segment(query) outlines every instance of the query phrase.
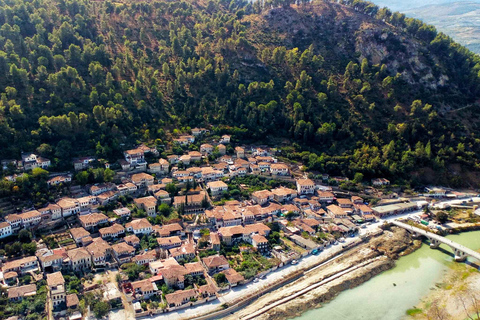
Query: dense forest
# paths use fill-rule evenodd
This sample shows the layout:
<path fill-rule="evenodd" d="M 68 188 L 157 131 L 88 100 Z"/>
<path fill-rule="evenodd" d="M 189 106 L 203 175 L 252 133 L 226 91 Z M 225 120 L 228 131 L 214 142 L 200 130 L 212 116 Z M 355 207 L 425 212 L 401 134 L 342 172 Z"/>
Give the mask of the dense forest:
<path fill-rule="evenodd" d="M 173 133 L 188 127 L 211 126 L 216 133 L 231 133 L 237 142 L 276 141 L 284 145 L 282 151 L 286 157 L 302 160 L 310 169 L 351 176 L 360 171 L 367 177 L 382 176 L 408 180 L 412 177 L 458 185 L 476 181 L 477 157 L 480 153 L 478 106 L 476 99 L 480 91 L 480 58 L 428 25 L 364 1 L 319 2 L 278 0 L 269 1 L 127 1 L 123 2 L 72 0 L 0 0 L 0 159 L 19 158 L 20 151 L 35 151 L 49 158 L 58 169 L 69 167 L 71 157 L 94 153 L 98 156 L 113 161 L 121 157 L 121 151 L 137 142 L 164 145 L 169 143 Z"/>

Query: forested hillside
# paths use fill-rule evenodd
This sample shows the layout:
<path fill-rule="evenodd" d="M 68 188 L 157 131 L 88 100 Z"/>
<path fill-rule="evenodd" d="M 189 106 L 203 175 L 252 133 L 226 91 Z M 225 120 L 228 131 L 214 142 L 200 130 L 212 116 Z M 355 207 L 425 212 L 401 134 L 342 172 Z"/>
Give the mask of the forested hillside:
<path fill-rule="evenodd" d="M 174 129 L 198 126 L 214 126 L 215 133 L 232 133 L 236 141 L 246 142 L 279 138 L 296 143 L 282 149 L 286 157 L 303 160 L 310 168 L 336 174 L 352 175 L 360 171 L 368 177 L 381 175 L 409 180 L 413 176 L 454 184 L 465 184 L 464 174 L 477 169 L 477 158 L 480 153 L 478 106 L 476 100 L 480 91 L 480 59 L 430 26 L 366 2 L 356 1 L 343 4 L 324 2 L 290 4 L 281 0 L 251 3 L 240 1 L 135 1 L 115 2 L 40 0 L 0 0 L 0 158 L 18 158 L 21 151 L 36 151 L 49 158 L 58 169 L 68 167 L 71 157 L 89 153 L 115 161 L 127 146 L 139 141 L 161 145 L 168 144 Z M 437 173 L 430 174 L 421 168 L 430 168 Z"/>

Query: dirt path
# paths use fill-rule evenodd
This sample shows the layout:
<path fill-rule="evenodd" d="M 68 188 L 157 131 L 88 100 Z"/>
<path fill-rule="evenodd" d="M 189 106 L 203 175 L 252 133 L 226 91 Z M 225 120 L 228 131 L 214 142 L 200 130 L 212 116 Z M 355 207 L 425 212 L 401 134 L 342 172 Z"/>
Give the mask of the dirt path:
<path fill-rule="evenodd" d="M 50 320 L 54 320 L 53 312 L 53 308 L 51 296 L 50 290 L 47 290 L 47 300 L 46 305 L 47 319 Z"/>
<path fill-rule="evenodd" d="M 128 302 L 126 297 L 124 293 L 118 288 L 118 284 L 116 280 L 116 276 L 118 273 L 118 271 L 109 271 L 108 274 L 108 279 L 110 282 L 115 284 L 120 291 L 121 293 L 121 297 L 123 306 L 125 311 L 122 316 L 126 320 L 131 320 L 135 319 L 135 312 L 132 304 Z"/>

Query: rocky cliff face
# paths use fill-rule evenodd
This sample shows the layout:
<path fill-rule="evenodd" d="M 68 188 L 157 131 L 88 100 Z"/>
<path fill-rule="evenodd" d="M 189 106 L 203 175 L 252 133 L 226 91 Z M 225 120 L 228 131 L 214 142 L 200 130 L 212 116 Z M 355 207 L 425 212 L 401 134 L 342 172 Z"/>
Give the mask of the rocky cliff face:
<path fill-rule="evenodd" d="M 360 53 L 359 62 L 365 57 L 374 64 L 385 64 L 390 74 L 394 75 L 399 74 L 407 83 L 412 84 L 419 83 L 431 89 L 435 90 L 441 87 L 449 85 L 449 77 L 443 74 L 435 76 L 433 70 L 424 54 L 424 49 L 420 43 L 414 39 L 409 38 L 396 32 L 381 30 L 377 28 L 362 28 L 357 34 L 355 46 L 356 51 Z M 433 63 L 438 63 L 438 59 L 433 58 Z"/>
<path fill-rule="evenodd" d="M 316 44 L 327 62 L 336 64 L 343 59 L 357 60 L 360 64 L 363 58 L 367 58 L 370 63 L 380 65 L 385 64 L 390 75 L 393 76 L 400 75 L 403 80 L 412 85 L 419 84 L 433 90 L 452 85 L 448 76 L 438 69 L 434 70 L 436 65 L 441 65 L 441 61 L 435 55 L 430 55 L 422 42 L 395 28 L 369 16 L 356 12 L 352 9 L 333 3 L 321 3 L 314 6 L 301 8 L 283 7 L 270 10 L 263 15 L 262 20 L 254 21 L 262 32 L 253 36 L 265 43 L 275 45 L 283 44 L 288 46 L 301 48 L 312 43 Z"/>

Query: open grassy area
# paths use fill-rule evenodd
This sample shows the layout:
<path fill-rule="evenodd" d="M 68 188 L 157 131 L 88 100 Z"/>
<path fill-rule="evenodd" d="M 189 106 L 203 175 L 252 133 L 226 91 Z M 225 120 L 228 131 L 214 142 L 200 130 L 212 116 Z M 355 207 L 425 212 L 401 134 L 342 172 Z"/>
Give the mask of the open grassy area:
<path fill-rule="evenodd" d="M 307 251 L 307 250 L 295 244 L 291 241 L 285 237 L 281 237 L 282 241 L 289 247 L 293 250 L 301 254 Z"/>

